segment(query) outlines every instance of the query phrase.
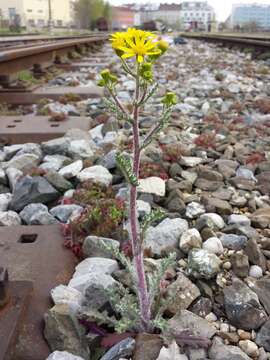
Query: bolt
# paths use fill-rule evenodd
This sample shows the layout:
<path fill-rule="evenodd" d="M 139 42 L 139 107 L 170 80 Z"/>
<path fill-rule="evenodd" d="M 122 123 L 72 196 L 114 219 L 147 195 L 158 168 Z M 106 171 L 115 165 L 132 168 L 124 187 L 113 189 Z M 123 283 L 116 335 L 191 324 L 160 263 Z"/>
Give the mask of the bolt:
<path fill-rule="evenodd" d="M 5 306 L 8 301 L 8 272 L 6 268 L 0 267 L 0 309 Z"/>

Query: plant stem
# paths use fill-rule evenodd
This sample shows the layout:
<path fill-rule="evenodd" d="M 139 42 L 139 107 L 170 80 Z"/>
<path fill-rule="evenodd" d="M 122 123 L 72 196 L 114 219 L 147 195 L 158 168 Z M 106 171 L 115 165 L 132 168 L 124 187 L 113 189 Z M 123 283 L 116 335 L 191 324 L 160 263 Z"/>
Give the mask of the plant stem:
<path fill-rule="evenodd" d="M 150 326 L 151 315 L 150 302 L 145 273 L 143 259 L 144 259 L 143 248 L 140 239 L 137 218 L 137 187 L 131 185 L 130 190 L 130 212 L 131 234 L 132 251 L 137 279 L 138 293 L 141 321 L 141 330 L 147 332 L 151 331 L 151 324 Z M 139 99 L 140 95 L 139 80 L 139 64 L 138 62 L 137 67 L 135 98 L 133 116 L 133 171 L 137 178 L 139 178 L 140 160 L 140 148 L 139 125 L 138 119 L 139 111 Z"/>

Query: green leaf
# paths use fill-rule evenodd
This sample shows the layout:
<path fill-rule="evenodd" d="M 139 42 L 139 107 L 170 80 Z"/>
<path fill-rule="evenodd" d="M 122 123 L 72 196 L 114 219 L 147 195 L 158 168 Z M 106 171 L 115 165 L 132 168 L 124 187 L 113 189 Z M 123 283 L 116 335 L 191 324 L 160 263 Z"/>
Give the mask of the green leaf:
<path fill-rule="evenodd" d="M 145 233 L 148 228 L 153 222 L 161 220 L 166 216 L 166 214 L 163 210 L 159 209 L 154 209 L 156 210 L 151 211 L 151 213 L 147 215 L 143 218 L 143 221 L 141 227 L 141 233 L 143 237 Z"/>
<path fill-rule="evenodd" d="M 116 156 L 116 162 L 119 168 L 125 177 L 128 182 L 129 183 L 133 186 L 138 186 L 139 184 L 138 178 L 136 176 L 133 172 L 131 160 L 127 158 L 120 153 L 117 153 Z"/>

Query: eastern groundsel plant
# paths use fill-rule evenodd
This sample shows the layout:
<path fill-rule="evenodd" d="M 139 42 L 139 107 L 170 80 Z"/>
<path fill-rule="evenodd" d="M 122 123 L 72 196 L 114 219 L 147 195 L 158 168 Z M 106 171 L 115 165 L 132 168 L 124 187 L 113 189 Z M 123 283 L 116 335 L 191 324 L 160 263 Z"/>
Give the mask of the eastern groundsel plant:
<path fill-rule="evenodd" d="M 116 159 L 118 165 L 130 186 L 129 207 L 130 234 L 133 257 L 131 261 L 119 253 L 115 254 L 134 275 L 134 290 L 135 295 L 124 288 L 120 289 L 120 294 L 112 294 L 117 312 L 122 315 L 122 320 L 117 322 L 117 331 L 122 332 L 128 330 L 143 332 L 153 332 L 157 327 L 162 329 L 165 321 L 162 316 L 164 311 L 168 305 L 167 300 L 163 299 L 160 292 L 162 279 L 167 268 L 175 262 L 174 254 L 161 260 L 158 270 L 151 276 L 146 276 L 144 265 L 144 254 L 143 241 L 145 233 L 151 224 L 164 218 L 164 213 L 159 210 L 155 210 L 145 217 L 139 227 L 137 219 L 137 189 L 139 185 L 140 156 L 142 152 L 161 131 L 168 124 L 173 106 L 177 103 L 176 95 L 168 91 L 162 99 L 162 110 L 159 118 L 154 126 L 144 137 L 140 136 L 139 120 L 140 110 L 153 95 L 157 89 L 157 85 L 154 81 L 153 67 L 156 61 L 168 50 L 168 44 L 164 41 L 158 41 L 155 35 L 149 32 L 135 29 L 129 29 L 125 32 L 117 32 L 111 36 L 111 45 L 122 64 L 124 71 L 134 79 L 135 87 L 132 109 L 121 102 L 117 95 L 118 78 L 108 70 L 102 71 L 99 86 L 105 87 L 110 95 L 110 99 L 106 99 L 107 106 L 117 117 L 119 121 L 127 122 L 132 126 L 133 138 L 132 155 L 117 152 Z"/>

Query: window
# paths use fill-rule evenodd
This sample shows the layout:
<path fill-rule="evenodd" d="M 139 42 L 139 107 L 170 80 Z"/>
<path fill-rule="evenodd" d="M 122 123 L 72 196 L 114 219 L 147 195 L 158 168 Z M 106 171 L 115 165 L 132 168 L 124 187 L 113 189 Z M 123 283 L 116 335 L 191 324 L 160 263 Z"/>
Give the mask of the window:
<path fill-rule="evenodd" d="M 27 9 L 27 12 L 32 13 L 33 10 L 31 9 Z"/>
<path fill-rule="evenodd" d="M 16 16 L 16 8 L 9 8 L 8 10 L 9 18 L 12 18 Z"/>
<path fill-rule="evenodd" d="M 63 21 L 61 20 L 57 20 L 57 26 L 61 27 L 62 25 L 63 27 Z"/>
<path fill-rule="evenodd" d="M 38 19 L 37 22 L 38 27 L 44 27 L 45 25 L 45 21 L 42 19 Z"/>
<path fill-rule="evenodd" d="M 43 10 L 38 10 L 38 13 L 43 13 Z"/>
<path fill-rule="evenodd" d="M 36 26 L 35 25 L 35 20 L 33 19 L 29 19 L 28 21 L 28 25 L 32 27 Z"/>

